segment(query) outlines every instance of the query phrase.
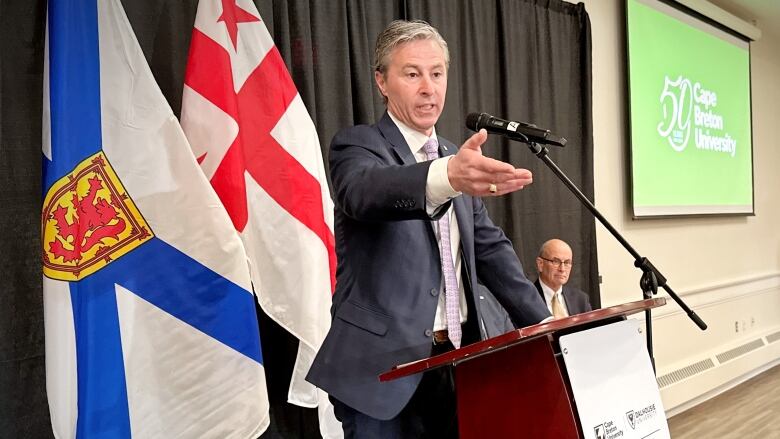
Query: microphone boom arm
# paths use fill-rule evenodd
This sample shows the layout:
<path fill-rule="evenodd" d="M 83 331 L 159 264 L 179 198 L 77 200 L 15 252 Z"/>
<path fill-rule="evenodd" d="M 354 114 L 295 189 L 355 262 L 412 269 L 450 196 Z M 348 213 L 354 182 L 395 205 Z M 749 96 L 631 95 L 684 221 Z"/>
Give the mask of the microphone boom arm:
<path fill-rule="evenodd" d="M 595 207 L 595 206 L 555 163 L 548 155 L 548 151 L 546 147 L 525 139 L 532 153 L 548 166 L 552 171 L 579 200 L 599 221 L 612 235 L 634 258 L 634 266 L 641 269 L 643 273 L 640 283 L 645 298 L 651 298 L 653 294 L 657 294 L 657 288 L 661 286 L 685 312 L 692 321 L 702 330 L 707 330 L 707 324 L 692 310 L 682 300 L 667 283 L 665 278 L 661 273 L 647 258 L 640 255 Z M 651 310 L 645 310 L 647 345 L 651 360 L 655 370 L 652 342 L 652 327 Z"/>

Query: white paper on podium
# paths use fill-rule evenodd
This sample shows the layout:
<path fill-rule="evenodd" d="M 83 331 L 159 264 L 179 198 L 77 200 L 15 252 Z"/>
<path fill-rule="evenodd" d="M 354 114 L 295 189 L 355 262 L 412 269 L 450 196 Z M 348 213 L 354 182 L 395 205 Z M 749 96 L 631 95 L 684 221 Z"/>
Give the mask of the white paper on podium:
<path fill-rule="evenodd" d="M 641 439 L 658 439 L 670 437 L 658 387 L 646 347 L 645 337 L 638 320 L 627 320 L 560 337 L 559 341 L 584 435 L 585 438 L 600 439 L 632 438 Z"/>

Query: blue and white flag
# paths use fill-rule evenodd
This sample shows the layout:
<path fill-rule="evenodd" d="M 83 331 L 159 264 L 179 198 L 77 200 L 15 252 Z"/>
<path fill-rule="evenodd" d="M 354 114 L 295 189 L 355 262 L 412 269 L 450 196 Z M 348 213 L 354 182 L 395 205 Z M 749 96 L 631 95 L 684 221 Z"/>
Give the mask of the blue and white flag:
<path fill-rule="evenodd" d="M 255 438 L 269 426 L 268 404 L 255 307 L 245 249 L 225 210 L 197 163 L 178 122 L 154 80 L 119 0 L 49 0 L 44 92 L 42 247 L 46 340 L 47 389 L 54 435 L 59 438 L 125 437 L 194 438 Z"/>

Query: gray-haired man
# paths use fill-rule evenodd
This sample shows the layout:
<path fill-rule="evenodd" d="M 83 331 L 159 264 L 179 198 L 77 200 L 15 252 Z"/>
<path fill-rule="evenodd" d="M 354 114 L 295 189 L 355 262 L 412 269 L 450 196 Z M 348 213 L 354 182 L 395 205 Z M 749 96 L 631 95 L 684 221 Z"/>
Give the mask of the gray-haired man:
<path fill-rule="evenodd" d="M 436 29 L 424 22 L 394 21 L 378 36 L 375 54 L 375 82 L 387 105 L 387 112 L 376 125 L 351 127 L 338 133 L 331 143 L 330 166 L 336 207 L 335 220 L 338 265 L 330 331 L 306 379 L 329 393 L 347 437 L 458 437 L 452 371 L 445 368 L 385 383 L 378 382 L 378 375 L 396 365 L 438 354 L 483 339 L 479 300 L 475 300 L 477 277 L 494 293 L 518 327 L 537 323 L 551 315 L 532 284 L 526 278 L 511 243 L 489 218 L 480 196 L 496 196 L 517 190 L 533 182 L 529 171 L 483 156 L 480 147 L 488 137 L 483 129 L 459 147 L 436 134 L 435 126 L 445 103 L 449 57 L 447 45 Z"/>

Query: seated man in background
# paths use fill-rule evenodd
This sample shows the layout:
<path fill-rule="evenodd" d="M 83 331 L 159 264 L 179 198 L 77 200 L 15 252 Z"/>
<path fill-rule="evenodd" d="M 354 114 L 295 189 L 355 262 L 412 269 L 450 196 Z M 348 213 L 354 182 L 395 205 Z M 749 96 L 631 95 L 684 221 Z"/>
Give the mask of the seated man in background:
<path fill-rule="evenodd" d="M 559 239 L 550 239 L 543 244 L 536 260 L 538 275 L 535 285 L 541 296 L 545 301 L 549 310 L 556 319 L 575 314 L 586 312 L 592 310 L 588 295 L 582 291 L 573 287 L 566 286 L 572 269 L 572 249 L 567 243 Z"/>

